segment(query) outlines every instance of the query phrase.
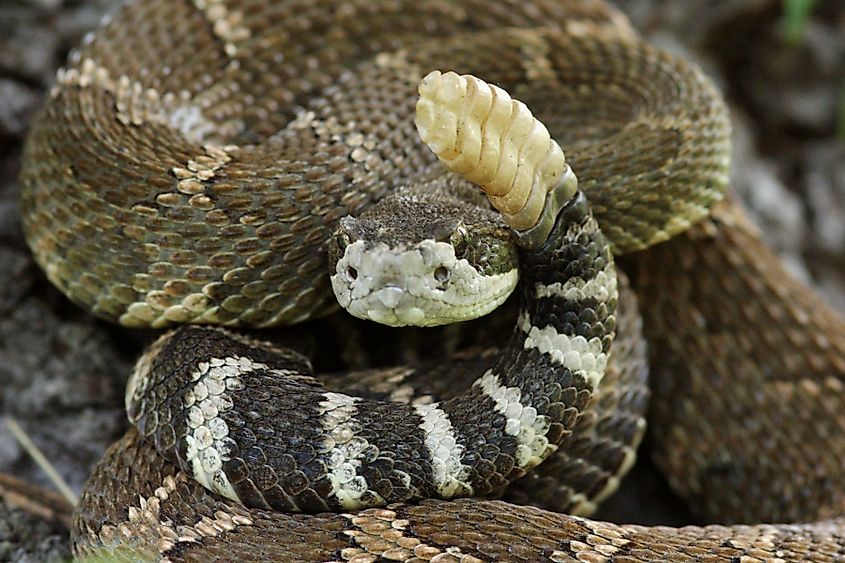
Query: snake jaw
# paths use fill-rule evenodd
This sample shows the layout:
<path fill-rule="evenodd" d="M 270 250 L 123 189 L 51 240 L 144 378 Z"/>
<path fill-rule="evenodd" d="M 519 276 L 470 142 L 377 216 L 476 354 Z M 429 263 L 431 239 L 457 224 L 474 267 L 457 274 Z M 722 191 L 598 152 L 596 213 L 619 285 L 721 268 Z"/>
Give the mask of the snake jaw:
<path fill-rule="evenodd" d="M 354 316 L 393 326 L 435 326 L 484 315 L 498 307 L 515 288 L 518 277 L 516 268 L 495 275 L 482 275 L 465 259 L 455 257 L 455 247 L 449 243 L 427 239 L 414 245 L 393 247 L 383 243 L 371 245 L 360 239 L 346 246 L 335 265 L 335 272 L 330 278 L 337 301 Z"/>

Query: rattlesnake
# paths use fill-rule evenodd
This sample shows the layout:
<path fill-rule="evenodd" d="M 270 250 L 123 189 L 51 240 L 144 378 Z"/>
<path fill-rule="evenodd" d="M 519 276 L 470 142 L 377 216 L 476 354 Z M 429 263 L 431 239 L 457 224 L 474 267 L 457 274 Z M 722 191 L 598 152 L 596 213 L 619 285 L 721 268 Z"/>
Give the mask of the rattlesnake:
<path fill-rule="evenodd" d="M 601 374 L 545 359 L 543 337 L 567 326 L 527 280 L 548 286 L 556 269 L 542 266 L 574 240 L 591 249 L 556 284 L 577 273 L 586 284 L 611 262 L 600 233 L 619 254 L 660 242 L 705 214 L 725 183 L 727 124 L 718 97 L 698 70 L 641 43 L 615 11 L 597 2 L 330 3 L 164 2 L 132 2 L 72 56 L 26 146 L 23 208 L 28 241 L 53 283 L 98 314 L 131 325 L 159 326 L 188 321 L 256 326 L 291 322 L 332 309 L 324 252 L 328 235 L 345 214 L 357 215 L 395 189 L 444 172 L 414 136 L 408 91 L 432 65 L 487 74 L 530 104 L 564 145 L 602 231 L 578 196 L 566 207 L 551 243 L 522 253 L 524 309 L 510 345 L 474 390 L 514 403 L 511 390 L 548 376 L 568 381 L 529 413 L 477 412 L 424 401 L 395 408 L 392 421 L 363 421 L 364 405 L 314 386 L 303 357 L 215 329 L 190 327 L 160 341 L 139 362 L 129 390 L 130 415 L 155 443 L 192 471 L 207 460 L 191 449 L 205 440 L 193 430 L 194 445 L 176 444 L 188 427 L 175 413 L 196 400 L 215 412 L 192 427 L 214 433 L 217 412 L 228 411 L 227 382 L 266 400 L 277 394 L 240 380 L 270 381 L 284 375 L 313 395 L 290 413 L 303 433 L 316 421 L 341 434 L 365 435 L 364 445 L 345 460 L 370 462 L 397 434 L 412 440 L 392 446 L 420 463 L 395 462 L 408 479 L 404 493 L 387 471 L 378 485 L 361 465 L 347 477 L 273 488 L 281 473 L 227 482 L 211 456 L 204 479 L 213 490 L 260 505 L 351 510 L 385 499 L 413 499 L 426 492 L 491 494 L 538 463 L 571 430 Z M 627 264 L 639 292 L 653 300 L 643 309 L 657 378 L 656 434 L 667 437 L 657 455 L 673 470 L 672 483 L 700 503 L 699 512 L 734 519 L 828 518 L 843 513 L 841 425 L 842 323 L 783 274 L 733 206 L 722 204 L 707 221 Z M 430 501 L 328 515 L 279 515 L 212 496 L 158 454 L 132 429 L 94 473 L 77 512 L 76 548 L 81 552 L 102 544 L 114 555 L 201 558 L 348 560 L 409 559 L 647 560 L 713 556 L 834 560 L 845 548 L 841 519 L 810 525 L 683 529 L 623 527 L 487 500 Z M 703 385 L 719 386 L 737 365 L 759 378 L 760 390 L 739 389 L 712 411 L 725 414 L 716 431 L 698 426 L 715 421 L 687 400 L 675 411 L 665 405 L 665 371 L 687 369 L 689 393 L 708 395 Z M 414 428 L 424 425 L 447 435 L 453 425 L 480 438 L 462 446 L 484 462 L 466 473 L 425 469 L 435 450 Z M 621 415 L 627 435 L 586 488 L 557 503 L 585 511 L 611 488 L 642 428 L 635 416 Z M 779 419 L 795 403 L 812 416 L 811 398 L 829 414 L 816 441 L 790 426 L 765 441 L 759 422 Z M 615 292 L 590 309 L 586 330 L 601 343 L 594 356 L 608 353 Z M 744 502 L 717 494 L 718 485 L 746 482 L 769 494 Z M 287 476 L 308 471 L 307 448 L 334 449 L 294 433 L 300 452 Z M 785 475 L 747 451 L 771 454 L 775 442 L 796 470 Z M 714 288 L 738 300 L 740 310 L 697 302 Z M 680 277 L 695 256 L 718 276 Z M 796 385 L 771 374 L 797 372 L 806 363 L 808 374 Z M 159 379 L 167 366 L 188 376 L 188 384 Z M 506 438 L 533 428 L 528 444 Z M 744 432 L 753 432 L 755 449 L 738 443 Z M 602 425 L 585 415 L 586 436 Z M 274 435 L 278 427 L 259 424 L 260 433 Z M 159 389 L 182 386 L 174 398 Z M 742 323 L 764 328 L 748 335 Z"/>

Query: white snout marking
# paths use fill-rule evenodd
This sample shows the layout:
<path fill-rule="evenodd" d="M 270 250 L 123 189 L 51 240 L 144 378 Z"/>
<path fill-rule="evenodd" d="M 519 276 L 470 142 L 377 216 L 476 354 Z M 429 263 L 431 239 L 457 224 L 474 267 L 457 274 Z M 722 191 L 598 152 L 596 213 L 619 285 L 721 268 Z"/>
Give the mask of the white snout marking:
<path fill-rule="evenodd" d="M 389 309 L 393 309 L 397 307 L 405 293 L 402 288 L 395 286 L 387 286 L 373 293 L 383 305 Z"/>
<path fill-rule="evenodd" d="M 516 268 L 502 274 L 483 276 L 465 259 L 456 259 L 452 245 L 428 239 L 409 247 L 394 249 L 382 243 L 371 247 L 359 240 L 347 246 L 331 277 L 332 286 L 338 302 L 354 316 L 393 326 L 431 326 L 472 319 L 488 313 L 500 305 L 514 289 L 519 275 Z M 438 278 L 436 273 L 439 267 L 448 271 L 448 280 Z"/>

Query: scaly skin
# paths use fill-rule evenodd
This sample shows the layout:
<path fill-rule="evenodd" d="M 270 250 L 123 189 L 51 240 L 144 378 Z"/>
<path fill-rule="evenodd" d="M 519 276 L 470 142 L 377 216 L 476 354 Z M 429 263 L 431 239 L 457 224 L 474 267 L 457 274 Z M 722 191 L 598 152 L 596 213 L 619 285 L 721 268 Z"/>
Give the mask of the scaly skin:
<path fill-rule="evenodd" d="M 775 255 L 763 245 L 734 203 L 718 205 L 712 218 L 675 239 L 623 261 L 644 299 L 641 304 L 650 341 L 655 400 L 651 414 L 659 460 L 669 473 L 672 483 L 701 517 L 725 522 L 796 521 L 805 523 L 670 528 L 612 524 L 494 501 L 433 501 L 334 515 L 279 515 L 245 508 L 210 494 L 165 461 L 133 431 L 112 448 L 96 470 L 77 510 L 76 548 L 86 550 L 121 536 L 139 539 L 136 549 L 150 557 L 164 554 L 172 561 L 243 557 L 247 560 L 368 561 L 383 556 L 400 560 L 487 561 L 738 561 L 835 562 L 845 557 L 845 491 L 840 472 L 845 459 L 845 434 L 842 421 L 845 371 L 845 321 L 787 273 Z M 724 299 L 748 304 L 742 311 L 724 306 Z M 811 474 L 821 488 L 807 485 Z M 110 556 L 129 556 L 104 548 Z M 669 261 L 678 268 L 657 268 Z M 751 412 L 754 416 L 738 417 L 735 412 Z"/>
<path fill-rule="evenodd" d="M 394 4 L 344 2 L 306 7 L 283 3 L 273 9 L 246 2 L 185 3 L 135 2 L 80 50 L 60 78 L 26 148 L 23 207 L 28 241 L 52 282 L 98 314 L 133 326 L 191 322 L 261 325 L 292 322 L 329 309 L 323 244 L 344 214 L 356 214 L 403 183 L 429 177 L 438 167 L 412 134 L 409 116 L 417 80 L 448 57 L 456 71 L 483 74 L 529 104 L 570 154 L 570 162 L 615 250 L 622 252 L 653 244 L 684 228 L 717 198 L 726 181 L 726 117 L 710 84 L 683 64 L 638 42 L 614 12 L 595 2 Z M 489 501 L 434 501 L 362 511 L 354 515 L 280 516 L 243 508 L 202 491 L 130 432 L 95 473 L 78 511 L 77 549 L 128 542 L 143 555 L 171 558 L 392 559 L 593 559 L 646 560 L 714 557 L 830 561 L 843 557 L 842 434 L 843 323 L 790 278 L 731 214 L 722 210 L 712 221 L 651 252 L 683 266 L 683 278 L 660 266 L 634 276 L 643 294 L 676 297 L 647 304 L 646 325 L 653 339 L 653 368 L 664 375 L 682 363 L 692 376 L 672 392 L 673 406 L 654 407 L 667 438 L 663 458 L 677 489 L 688 491 L 700 511 L 725 520 L 801 518 L 816 524 L 672 529 L 611 525 Z M 546 91 L 566 77 L 576 80 L 578 96 L 550 99 Z M 729 380 L 733 371 L 750 357 L 751 386 Z M 767 426 L 797 413 L 801 424 Z M 734 309 L 717 301 L 728 296 L 742 300 Z M 691 318 L 673 319 L 673 308 L 686 311 Z M 697 297 L 716 297 L 716 304 L 702 305 Z M 378 100 L 376 108 L 358 105 L 362 100 Z M 396 121 L 379 128 L 373 117 Z M 501 31 L 502 22 L 522 29 Z M 531 29 L 548 24 L 565 30 Z M 798 373 L 797 382 L 777 378 Z M 661 380 L 658 396 L 671 386 Z M 788 459 L 790 472 L 777 465 Z"/>
<path fill-rule="evenodd" d="M 663 239 L 717 199 L 727 180 L 727 117 L 719 96 L 699 69 L 639 42 L 619 13 L 597 1 L 416 2 L 330 1 L 304 7 L 293 1 L 273 3 L 245 0 L 205 2 L 138 0 L 131 2 L 74 53 L 32 128 L 24 153 L 22 210 L 25 234 L 39 265 L 64 293 L 99 316 L 130 326 L 161 326 L 186 322 L 254 326 L 291 323 L 325 313 L 335 307 L 326 275 L 326 242 L 343 216 L 356 215 L 401 186 L 410 186 L 446 172 L 418 137 L 413 118 L 419 80 L 435 67 L 470 73 L 495 82 L 526 103 L 564 147 L 605 233 L 617 250 L 628 250 Z"/>

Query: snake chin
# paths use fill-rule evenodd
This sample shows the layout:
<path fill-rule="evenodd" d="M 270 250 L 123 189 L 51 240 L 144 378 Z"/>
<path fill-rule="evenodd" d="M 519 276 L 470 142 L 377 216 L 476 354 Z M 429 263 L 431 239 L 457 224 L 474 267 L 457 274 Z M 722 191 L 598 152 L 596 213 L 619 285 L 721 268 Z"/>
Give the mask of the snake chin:
<path fill-rule="evenodd" d="M 515 287 L 518 279 L 518 270 L 514 268 L 502 273 L 487 275 L 482 274 L 465 259 L 456 257 L 454 245 L 427 239 L 415 244 L 393 247 L 383 243 L 369 244 L 361 239 L 347 245 L 343 254 L 337 261 L 331 283 L 338 302 L 354 316 L 392 326 L 434 326 L 473 319 L 491 312 L 506 300 Z"/>

